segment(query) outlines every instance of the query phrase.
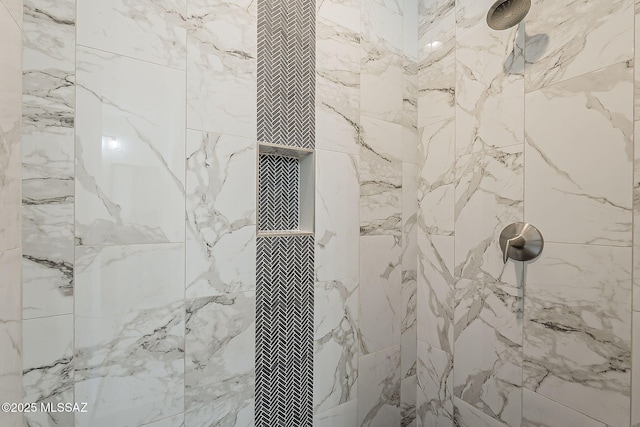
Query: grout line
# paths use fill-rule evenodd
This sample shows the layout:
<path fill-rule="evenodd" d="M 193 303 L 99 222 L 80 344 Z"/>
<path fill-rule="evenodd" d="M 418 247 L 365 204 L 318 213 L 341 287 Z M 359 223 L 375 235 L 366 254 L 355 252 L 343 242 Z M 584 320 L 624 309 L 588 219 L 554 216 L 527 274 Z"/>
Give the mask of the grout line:
<path fill-rule="evenodd" d="M 76 53 L 79 47 L 80 48 L 88 49 L 103 53 L 114 55 L 132 60 L 146 63 L 169 69 L 186 73 L 186 60 L 185 63 L 185 68 L 183 69 L 177 67 L 173 67 L 168 65 L 155 62 L 132 56 L 103 49 L 92 46 L 77 43 L 77 19 L 76 21 L 75 27 L 76 29 Z"/>
<path fill-rule="evenodd" d="M 451 359 L 451 387 L 452 392 L 450 398 L 452 406 L 452 418 L 455 424 L 455 393 L 453 386 L 455 375 L 455 354 L 456 346 L 455 327 L 456 289 L 460 280 L 456 276 L 457 261 L 456 252 L 456 224 L 457 220 L 456 203 L 456 196 L 458 185 L 458 161 L 464 156 L 458 156 L 457 152 L 458 134 L 458 128 L 457 124 L 458 114 L 457 102 L 459 94 L 458 89 L 458 37 L 460 36 L 457 23 L 458 9 L 459 3 L 455 0 L 453 9 L 454 33 L 454 68 L 453 72 L 454 76 L 454 83 L 453 94 L 454 98 L 453 107 L 453 147 L 451 147 L 453 154 L 453 204 L 452 208 L 453 228 L 453 234 L 452 238 L 453 242 L 453 261 L 450 273 L 453 279 L 453 286 L 451 300 L 451 314 L 452 318 L 450 327 L 453 331 L 451 341 L 449 344 L 451 348 L 451 354 L 446 354 L 447 352 L 443 350 L 446 356 Z"/>
<path fill-rule="evenodd" d="M 46 316 L 39 316 L 35 317 L 23 318 L 23 322 L 26 322 L 34 320 L 49 319 L 68 316 L 74 316 L 74 312 L 68 312 L 70 313 L 65 313 L 57 314 Z"/>
<path fill-rule="evenodd" d="M 17 26 L 20 30 L 21 34 L 21 42 L 23 38 L 23 34 L 24 30 L 22 25 L 20 25 L 16 19 L 10 11 L 3 0 L 0 0 L 0 4 L 6 11 L 9 17 Z M 22 7 L 20 11 L 22 12 Z"/>
<path fill-rule="evenodd" d="M 619 60 L 610 64 L 600 67 L 596 69 L 585 72 L 578 75 L 574 76 L 561 80 L 527 91 L 526 88 L 526 79 L 525 82 L 525 96 L 532 93 L 549 88 L 553 87 L 560 84 L 566 83 L 572 80 L 577 79 L 589 75 L 589 74 L 601 72 L 609 68 L 633 61 L 632 57 L 625 60 Z"/>
<path fill-rule="evenodd" d="M 638 292 L 635 285 L 636 277 L 636 258 L 638 255 L 636 248 L 637 243 L 635 234 L 636 226 L 635 215 L 639 212 L 636 212 L 636 203 L 635 186 L 637 177 L 636 174 L 636 141 L 636 124 L 634 121 L 636 117 L 636 99 L 637 95 L 636 86 L 638 85 L 637 74 L 637 69 L 638 65 L 635 60 L 637 56 L 636 35 L 638 30 L 637 25 L 636 8 L 637 6 L 634 1 L 633 9 L 634 13 L 633 20 L 634 35 L 633 40 L 633 80 L 634 84 L 632 112 L 632 124 L 633 128 L 632 139 L 632 180 L 631 184 L 632 206 L 632 212 L 631 219 L 632 223 L 631 236 L 632 245 L 631 248 L 632 253 L 631 262 L 631 306 L 632 310 L 631 315 L 631 338 L 630 342 L 631 346 L 630 393 L 630 423 L 633 424 L 633 419 L 634 411 L 633 406 L 635 395 L 639 390 L 635 389 L 634 384 L 634 377 L 640 374 L 634 371 L 633 361 L 634 357 L 633 351 L 634 347 L 633 341 L 637 326 L 634 321 L 634 304 L 637 297 L 636 292 Z M 636 359 L 639 356 L 635 355 Z"/>
<path fill-rule="evenodd" d="M 571 407 L 564 404 L 545 395 L 532 390 L 522 385 L 522 389 L 541 397 L 562 407 L 569 410 L 569 411 L 577 413 L 597 422 L 603 425 L 603 427 L 607 424 L 603 421 L 599 420 L 583 412 Z"/>
<path fill-rule="evenodd" d="M 145 242 L 139 243 L 141 242 L 114 244 L 92 244 L 74 245 L 75 248 L 103 248 L 133 246 L 138 246 L 161 245 L 176 245 L 183 244 L 186 242 L 178 241 L 166 241 L 162 242 Z"/>
<path fill-rule="evenodd" d="M 523 63 L 522 82 L 522 96 L 523 110 L 522 122 L 523 126 L 522 143 L 522 163 L 523 167 L 522 176 L 522 221 L 525 222 L 527 217 L 526 210 L 526 186 L 527 158 L 526 154 L 527 148 L 526 138 L 527 132 L 526 121 L 526 80 L 525 76 L 526 70 L 526 22 L 524 19 L 521 24 L 523 35 L 522 58 Z M 524 371 L 525 343 L 526 295 L 526 265 L 523 265 L 520 280 L 521 286 L 517 286 L 519 297 L 521 294 L 520 335 L 520 347 L 519 352 L 521 357 L 520 362 L 521 377 L 520 394 L 521 403 L 520 406 L 520 414 L 521 422 L 524 418 L 524 403 L 525 375 Z M 516 44 L 519 37 L 520 27 L 515 35 L 514 48 L 517 48 Z"/>
<path fill-rule="evenodd" d="M 581 246 L 592 247 L 613 248 L 628 249 L 632 249 L 634 245 L 613 245 L 589 243 L 584 243 L 566 242 L 550 240 L 545 239 L 545 244 L 557 244 L 564 245 Z"/>
<path fill-rule="evenodd" d="M 187 253 L 187 236 L 189 219 L 188 214 L 188 185 L 187 181 L 188 173 L 188 167 L 187 160 L 189 152 L 188 147 L 189 143 L 188 112 L 188 102 L 189 98 L 188 89 L 188 60 L 189 54 L 188 43 L 189 39 L 188 35 L 188 31 L 185 31 L 185 55 L 184 86 L 185 90 L 184 109 L 184 123 L 185 127 L 184 134 L 184 175 L 183 179 L 184 191 L 184 217 L 183 221 L 184 227 L 184 238 L 183 251 L 184 257 L 183 272 L 184 276 L 183 283 L 183 302 L 182 306 L 183 324 L 183 353 L 182 394 L 183 424 L 186 423 L 186 396 L 187 354 L 187 285 L 187 264 L 188 260 Z M 185 27 L 189 20 L 189 1 L 185 0 Z"/>
<path fill-rule="evenodd" d="M 77 248 L 76 241 L 77 231 L 76 227 L 77 209 L 77 188 L 76 184 L 77 178 L 77 151 L 76 146 L 77 142 L 78 104 L 77 76 L 78 72 L 78 46 L 77 42 L 78 32 L 78 21 L 77 2 L 74 2 L 74 41 L 73 39 L 74 62 L 73 67 L 74 71 L 73 78 L 73 89 L 74 93 L 73 100 L 73 115 L 74 119 L 73 124 L 73 198 L 73 231 L 72 235 L 73 253 L 73 298 L 72 327 L 72 344 L 71 367 L 73 388 L 72 389 L 73 401 L 76 402 L 76 370 L 75 370 L 77 345 L 76 340 L 77 333 L 76 328 L 76 323 L 77 277 L 76 263 L 77 255 Z M 79 415 L 74 415 L 72 423 L 74 426 Z"/>

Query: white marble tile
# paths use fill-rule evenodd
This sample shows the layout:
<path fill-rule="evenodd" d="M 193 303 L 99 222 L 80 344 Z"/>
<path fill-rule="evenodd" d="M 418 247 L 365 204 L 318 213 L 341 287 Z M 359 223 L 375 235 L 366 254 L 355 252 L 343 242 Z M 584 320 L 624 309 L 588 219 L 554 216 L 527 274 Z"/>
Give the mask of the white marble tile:
<path fill-rule="evenodd" d="M 75 104 L 75 55 L 76 41 L 75 37 L 76 29 L 75 25 L 76 1 L 72 0 L 24 0 L 23 66 L 23 101 L 28 104 L 73 111 Z"/>
<path fill-rule="evenodd" d="M 97 2 L 81 0 L 77 4 L 77 44 L 185 70 L 186 63 L 186 27 L 185 23 L 187 0 L 109 0 Z"/>
<path fill-rule="evenodd" d="M 404 146 L 403 161 L 409 163 L 416 163 L 416 158 L 415 151 L 417 151 L 417 136 L 418 100 L 419 95 L 418 86 L 418 76 L 419 66 L 416 60 L 409 57 L 405 53 L 403 61 L 403 108 L 398 122 L 403 125 L 403 132 L 406 128 L 415 136 L 408 141 L 403 133 L 403 141 Z"/>
<path fill-rule="evenodd" d="M 318 18 L 316 29 L 316 149 L 323 149 L 355 154 L 359 153 L 360 119 L 360 34 L 355 30 L 336 24 L 325 18 Z M 323 4 L 335 4 L 335 2 L 327 2 Z"/>
<path fill-rule="evenodd" d="M 399 243 L 399 239 L 392 236 L 362 236 L 360 240 L 360 315 L 359 319 L 361 355 L 366 355 L 393 346 L 399 345 L 401 341 L 401 306 L 402 302 L 401 293 L 402 280 L 401 271 L 401 247 Z"/>
<path fill-rule="evenodd" d="M 34 402 L 39 403 L 52 404 L 74 402 L 73 386 L 74 380 L 73 346 L 74 342 L 74 320 L 72 315 L 59 316 L 26 320 L 23 323 L 23 402 L 28 403 Z M 38 412 L 25 415 L 25 425 L 44 426 L 66 426 L 73 425 L 73 413 L 49 413 Z M 78 397 L 77 402 L 85 402 Z"/>
<path fill-rule="evenodd" d="M 401 377 L 403 380 L 416 374 L 417 342 L 417 288 L 416 271 L 403 271 L 401 318 Z"/>
<path fill-rule="evenodd" d="M 502 260 L 502 252 L 499 246 L 499 236 L 503 228 L 512 222 L 523 221 L 523 181 L 524 169 L 523 147 L 519 145 L 476 153 L 458 158 L 456 167 L 455 226 L 456 277 L 468 278 L 489 283 L 497 283 L 518 286 L 521 276 L 519 266 L 511 262 L 504 264 Z"/>
<path fill-rule="evenodd" d="M 386 7 L 388 9 L 395 13 L 402 15 L 403 15 L 404 11 L 405 1 L 403 0 L 372 0 L 375 2 Z"/>
<path fill-rule="evenodd" d="M 418 47 L 419 11 L 419 0 L 396 0 L 403 2 L 403 8 L 402 12 L 403 20 L 403 50 L 406 56 L 415 61 L 418 61 Z"/>
<path fill-rule="evenodd" d="M 555 427 L 561 419 L 563 427 L 605 427 L 605 424 L 599 422 L 567 407 L 546 398 L 525 388 L 523 391 L 523 414 L 522 427 Z"/>
<path fill-rule="evenodd" d="M 22 106 L 22 126 L 21 141 L 22 163 L 23 197 L 26 205 L 57 204 L 63 204 L 73 199 L 74 153 L 74 113 L 67 110 L 60 110 L 26 104 Z"/>
<path fill-rule="evenodd" d="M 1 0 L 1 2 L 6 8 L 19 26 L 22 27 L 23 23 L 23 0 Z"/>
<path fill-rule="evenodd" d="M 387 3 L 394 3 L 399 4 L 400 0 L 378 0 L 368 1 L 366 0 L 361 2 L 361 29 L 363 39 L 383 48 L 382 50 L 392 50 L 396 53 L 402 52 L 403 48 L 403 16 L 398 11 L 394 11 L 384 5 Z"/>
<path fill-rule="evenodd" d="M 359 201 L 358 156 L 329 151 L 317 150 L 316 154 L 315 221 L 315 275 L 317 281 L 329 281 L 358 277 L 359 271 Z"/>
<path fill-rule="evenodd" d="M 194 298 L 255 290 L 256 230 L 256 141 L 251 139 L 189 130 L 187 134 L 187 173 L 186 177 L 187 225 L 186 298 Z"/>
<path fill-rule="evenodd" d="M 76 248 L 75 331 L 75 401 L 87 402 L 92 411 L 85 414 L 76 414 L 76 426 L 140 425 L 184 412 L 184 336 L 185 332 L 184 309 L 184 244 L 138 245 Z"/>
<path fill-rule="evenodd" d="M 579 0 L 533 0 L 529 15 L 525 19 L 527 32 L 525 55 L 526 63 L 525 82 L 527 91 L 532 91 L 551 84 L 590 72 L 620 62 L 631 60 L 633 56 L 634 28 L 634 0 L 593 1 L 587 2 Z"/>
<path fill-rule="evenodd" d="M 361 0 L 316 0 L 316 16 L 318 21 L 322 20 L 326 21 L 330 21 L 338 25 L 349 29 L 359 34 L 361 26 Z"/>
<path fill-rule="evenodd" d="M 360 235 L 391 235 L 401 237 L 402 231 L 402 126 L 362 116 L 362 127 L 363 131 L 360 152 L 359 176 L 360 180 Z"/>
<path fill-rule="evenodd" d="M 360 93 L 361 114 L 390 122 L 400 123 L 402 118 L 403 102 L 403 16 L 374 1 L 363 1 L 361 11 L 362 25 Z"/>
<path fill-rule="evenodd" d="M 443 351 L 418 340 L 417 396 L 416 411 L 417 427 L 453 427 L 453 403 L 452 399 L 453 393 L 452 385 L 453 365 L 453 357 Z"/>
<path fill-rule="evenodd" d="M 360 101 L 361 114 L 378 119 L 396 123 L 402 123 L 404 101 L 403 81 L 404 69 L 403 55 L 381 45 L 376 44 L 363 38 L 361 45 Z"/>
<path fill-rule="evenodd" d="M 454 11 L 456 4 L 455 0 L 417 0 L 418 4 L 419 18 L 419 34 L 421 41 L 423 36 L 436 26 L 436 24 L 445 20 L 452 11 Z"/>
<path fill-rule="evenodd" d="M 315 416 L 314 423 L 314 427 L 357 427 L 357 408 L 358 410 L 357 400 L 352 400 Z"/>
<path fill-rule="evenodd" d="M 484 0 L 455 0 L 456 16 L 456 31 L 459 36 L 470 29 L 480 26 L 485 26 L 488 30 L 489 28 L 486 23 L 486 17 L 491 3 Z"/>
<path fill-rule="evenodd" d="M 633 147 L 633 71 L 625 62 L 527 94 L 526 113 L 527 126 L 526 149 L 527 166 L 525 171 L 526 219 L 542 231 L 548 241 L 626 246 L 631 244 L 632 201 Z"/>
<path fill-rule="evenodd" d="M 455 413 L 454 416 L 454 425 L 457 427 L 507 427 L 507 425 L 485 414 L 481 411 L 466 403 L 458 398 L 454 398 Z"/>
<path fill-rule="evenodd" d="M 453 354 L 453 336 L 454 292 L 455 280 L 453 275 L 454 261 L 454 238 L 450 236 L 430 236 L 419 232 L 418 239 L 418 258 L 419 262 L 417 274 L 417 334 L 418 340 L 444 351 L 449 354 Z"/>
<path fill-rule="evenodd" d="M 524 85 L 523 72 L 524 68 L 523 45 L 524 27 L 516 27 L 507 31 L 496 32 L 484 24 L 457 37 L 456 44 L 456 144 L 457 156 L 488 149 L 504 147 L 524 143 Z"/>
<path fill-rule="evenodd" d="M 418 160 L 419 140 L 419 134 L 418 129 L 412 126 L 403 126 L 403 162 L 411 164 L 417 164 L 419 159 Z M 416 110 L 417 112 L 417 105 Z"/>
<path fill-rule="evenodd" d="M 418 230 L 417 223 L 418 210 L 417 189 L 417 174 L 418 172 L 416 164 L 404 163 L 403 166 L 402 203 L 403 231 L 402 235 L 403 251 L 402 267 L 404 271 L 417 271 L 417 234 Z"/>
<path fill-rule="evenodd" d="M 357 398 L 358 377 L 359 337 L 358 322 L 359 318 L 359 293 L 358 278 L 336 281 L 320 282 L 315 284 L 314 300 L 315 320 L 314 335 L 315 345 L 314 368 L 314 410 L 317 415 Z"/>
<path fill-rule="evenodd" d="M 413 374 L 413 376 L 406 378 L 401 381 L 401 413 L 402 417 L 400 425 L 403 427 L 416 427 L 416 412 L 417 390 L 417 376 Z"/>
<path fill-rule="evenodd" d="M 0 366 L 0 401 L 12 403 L 22 402 L 22 353 L 21 298 L 21 253 L 20 248 L 8 251 L 0 252 L 0 352 L 2 359 Z M 21 414 L 1 412 L 0 417 L 0 425 L 11 427 L 20 426 Z"/>
<path fill-rule="evenodd" d="M 21 297 L 21 251 L 19 247 L 15 249 L 0 252 L 0 318 L 4 321 L 15 321 L 21 319 Z"/>
<path fill-rule="evenodd" d="M 632 388 L 631 393 L 632 399 L 631 406 L 632 408 L 631 423 L 633 427 L 640 426 L 640 312 L 634 311 L 632 315 L 633 316 L 632 359 Z"/>
<path fill-rule="evenodd" d="M 177 415 L 173 416 L 154 422 L 145 425 L 140 427 L 184 427 L 185 415 L 182 413 Z"/>
<path fill-rule="evenodd" d="M 0 10 L 0 26 L 2 33 L 0 40 L 0 98 L 2 102 L 0 106 L 0 219 L 0 251 L 17 248 L 20 244 L 20 211 L 21 195 L 20 160 L 21 86 L 21 57 L 21 30 L 16 24 L 6 9 L 3 6 Z"/>
<path fill-rule="evenodd" d="M 254 400 L 255 318 L 255 293 L 249 292 L 242 294 L 226 295 L 209 298 L 201 298 L 188 301 L 186 311 L 185 362 L 185 426 L 217 425 L 242 426 L 253 425 Z"/>
<path fill-rule="evenodd" d="M 462 279 L 456 283 L 455 311 L 454 378 L 454 395 L 488 415 L 513 427 L 520 426 L 522 415 L 522 322 L 523 297 L 520 289 Z"/>
<path fill-rule="evenodd" d="M 417 191 L 419 208 L 418 213 L 418 226 L 419 232 L 437 235 L 454 235 L 455 176 L 455 120 L 446 120 L 426 126 L 420 130 L 420 142 L 418 154 L 418 187 Z"/>
<path fill-rule="evenodd" d="M 188 0 L 187 71 L 187 123 L 189 128 L 252 138 L 256 137 L 256 114 L 257 18 L 257 9 L 256 2 L 252 0 L 242 0 L 231 3 L 225 0 Z"/>
<path fill-rule="evenodd" d="M 112 54 L 80 47 L 77 52 L 78 70 L 76 140 L 76 237 L 80 245 L 176 242 L 184 241 L 184 175 L 185 171 L 184 72 Z"/>
<path fill-rule="evenodd" d="M 634 169 L 633 206 L 634 224 L 640 224 L 640 121 L 634 122 Z M 640 311 L 640 226 L 635 225 L 633 229 L 634 267 L 633 276 L 634 280 L 633 307 L 635 311 Z"/>
<path fill-rule="evenodd" d="M 74 212 L 73 199 L 61 204 L 33 205 L 25 204 L 22 209 L 23 215 L 22 227 L 23 237 L 23 315 L 25 319 L 73 313 L 73 292 L 74 280 L 73 276 L 74 250 L 73 217 Z"/>
<path fill-rule="evenodd" d="M 640 31 L 634 31 L 634 56 L 633 60 L 634 66 L 633 70 L 634 72 L 634 79 L 635 83 L 634 88 L 634 120 L 640 120 L 640 69 L 634 65 L 639 63 L 640 59 L 640 49 L 636 49 L 635 47 L 640 45 Z M 634 28 L 640 28 L 640 2 L 635 0 L 635 7 L 634 5 L 635 13 Z"/>
<path fill-rule="evenodd" d="M 453 118 L 455 114 L 455 90 L 456 84 L 455 61 L 455 13 L 452 9 L 428 25 L 428 29 L 424 32 L 420 31 L 419 51 L 418 94 L 418 128 L 429 124 Z M 443 2 L 436 2 L 435 9 L 440 7 L 436 4 Z"/>
<path fill-rule="evenodd" d="M 629 397 L 631 378 L 631 248 L 547 243 L 540 259 L 527 267 L 524 333 L 524 387 L 609 425 L 629 425 Z"/>
<path fill-rule="evenodd" d="M 401 388 L 400 369 L 400 346 L 394 346 L 381 351 L 364 356 L 360 358 L 359 367 L 360 373 L 359 378 L 360 384 L 358 394 L 358 425 L 362 427 L 386 427 L 400 425 L 401 420 L 400 397 Z"/>
<path fill-rule="evenodd" d="M 640 49 L 635 48 L 636 46 L 640 46 L 640 31 L 635 31 L 634 44 L 634 77 L 635 82 L 634 86 L 635 90 L 634 97 L 634 120 L 640 120 L 640 71 L 639 67 L 636 67 L 635 64 L 640 63 Z M 635 28 L 640 28 L 640 3 L 636 0 L 635 3 L 635 23 L 634 21 Z"/>
<path fill-rule="evenodd" d="M 64 110 L 53 110 L 46 107 L 23 105 L 22 144 L 22 187 L 23 277 L 23 318 L 31 318 L 73 313 L 74 188 L 74 117 L 72 112 Z"/>

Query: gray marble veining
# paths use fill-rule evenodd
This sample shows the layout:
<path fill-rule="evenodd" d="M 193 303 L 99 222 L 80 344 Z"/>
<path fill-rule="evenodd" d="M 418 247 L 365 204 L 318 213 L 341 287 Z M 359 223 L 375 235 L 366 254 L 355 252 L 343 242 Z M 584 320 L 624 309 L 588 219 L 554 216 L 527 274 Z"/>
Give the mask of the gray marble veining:
<path fill-rule="evenodd" d="M 315 337 L 314 378 L 314 409 L 318 414 L 357 398 L 359 381 L 358 360 L 360 354 L 358 350 L 359 336 L 359 288 L 357 279 L 344 279 L 346 280 L 316 283 L 314 295 L 315 313 L 315 324 L 314 333 Z"/>
<path fill-rule="evenodd" d="M 196 131 L 187 131 L 186 197 L 187 201 L 187 298 L 194 298 L 255 290 L 256 236 L 256 185 L 255 168 L 256 140 Z"/>
<path fill-rule="evenodd" d="M 76 2 L 72 0 L 25 0 L 24 5 L 23 66 L 23 101 L 28 104 L 73 111 L 75 104 L 75 90 Z"/>
<path fill-rule="evenodd" d="M 214 425 L 247 426 L 252 425 L 253 419 L 254 391 L 254 380 L 255 293 L 250 292 L 190 300 L 186 308 L 185 363 L 185 425 Z"/>

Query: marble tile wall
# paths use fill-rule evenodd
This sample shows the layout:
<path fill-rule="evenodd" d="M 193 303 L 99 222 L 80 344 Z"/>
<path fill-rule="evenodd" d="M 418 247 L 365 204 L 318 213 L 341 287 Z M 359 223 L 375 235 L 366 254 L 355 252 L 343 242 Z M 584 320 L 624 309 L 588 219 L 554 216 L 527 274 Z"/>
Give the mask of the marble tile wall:
<path fill-rule="evenodd" d="M 26 0 L 24 6 L 22 158 L 24 271 L 22 316 L 25 320 L 24 399 L 30 402 L 64 402 L 83 399 L 92 405 L 91 414 L 29 414 L 24 420 L 31 425 L 151 425 L 156 426 L 253 425 L 253 337 L 254 333 L 256 225 L 255 178 L 256 110 L 256 2 L 183 0 L 149 1 L 110 0 L 96 6 L 87 0 Z M 415 425 L 417 373 L 417 274 L 418 78 L 418 9 L 415 0 L 363 2 L 356 0 L 322 0 L 317 3 L 316 139 L 317 143 L 316 228 L 315 412 L 318 425 Z M 4 2 L 15 19 L 22 16 L 15 0 Z"/>
<path fill-rule="evenodd" d="M 22 39 L 23 27 L 21 11 L 22 4 L 20 0 L 1 0 L 0 5 L 0 97 L 2 101 L 0 108 L 0 350 L 0 401 L 21 403 L 22 365 L 23 346 L 22 333 L 23 325 L 21 311 L 22 298 L 21 287 L 21 264 L 22 244 L 20 236 L 21 220 L 21 189 L 20 168 L 22 144 L 21 139 L 21 88 Z M 10 427 L 19 427 L 23 425 L 20 413 L 2 412 L 0 416 L 0 424 Z"/>
<path fill-rule="evenodd" d="M 416 341 L 417 331 L 416 303 L 417 293 L 417 160 L 418 142 L 417 123 L 418 101 L 417 32 L 418 10 L 416 1 L 362 1 L 360 7 L 361 15 L 360 64 L 359 159 L 360 217 L 360 264 L 359 357 L 357 426 L 415 426 L 416 413 L 417 355 Z"/>
<path fill-rule="evenodd" d="M 632 229 L 638 201 L 637 122 L 637 105 L 638 81 L 634 63 L 634 17 L 639 5 L 629 0 L 589 2 L 534 0 L 524 24 L 506 31 L 490 31 L 485 22 L 488 4 L 475 0 L 421 0 L 419 18 L 418 127 L 420 138 L 418 161 L 418 259 L 417 294 L 418 344 L 418 389 L 417 416 L 419 425 L 532 426 L 575 425 L 637 426 L 640 420 L 636 409 L 640 390 L 638 370 L 631 369 L 638 357 L 632 350 L 632 332 L 637 335 L 638 285 L 637 238 Z M 542 257 L 535 263 L 502 265 L 497 239 L 504 225 L 524 220 L 541 228 L 547 243 Z"/>
<path fill-rule="evenodd" d="M 75 109 L 76 1 L 26 0 L 24 4 L 22 123 L 22 187 L 23 296 L 22 315 L 24 320 L 23 397 L 25 402 L 52 404 L 73 402 L 75 373 L 73 365 L 74 349 L 74 285 L 75 245 L 74 222 L 75 198 Z M 24 413 L 25 425 L 53 426 L 74 424 L 73 414 Z"/>
<path fill-rule="evenodd" d="M 22 315 L 25 320 L 24 399 L 30 402 L 88 402 L 89 414 L 35 414 L 24 417 L 29 426 L 75 425 L 196 426 L 212 423 L 249 426 L 253 421 L 253 349 L 255 314 L 255 116 L 256 2 L 177 0 L 132 2 L 116 0 L 104 2 L 31 0 L 24 3 L 24 41 L 22 156 L 24 274 Z"/>
<path fill-rule="evenodd" d="M 417 3 L 412 0 L 400 1 L 318 0 L 317 5 L 316 149 L 317 155 L 316 206 L 316 312 L 315 409 L 317 426 L 414 426 L 416 393 L 416 338 L 417 205 L 415 196 L 417 177 Z"/>
<path fill-rule="evenodd" d="M 316 143 L 315 279 L 314 376 L 314 426 L 357 426 L 360 373 L 359 365 L 361 332 L 360 325 L 360 250 L 359 245 L 360 149 L 361 121 L 360 117 L 361 71 L 360 51 L 361 43 L 361 0 L 338 1 L 330 0 L 317 0 L 316 5 L 316 95 L 315 99 Z"/>

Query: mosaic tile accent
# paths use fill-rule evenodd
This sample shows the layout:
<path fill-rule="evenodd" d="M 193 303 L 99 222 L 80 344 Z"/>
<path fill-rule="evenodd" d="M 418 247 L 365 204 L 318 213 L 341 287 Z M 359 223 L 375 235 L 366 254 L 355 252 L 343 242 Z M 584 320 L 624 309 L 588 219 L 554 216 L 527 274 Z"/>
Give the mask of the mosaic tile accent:
<path fill-rule="evenodd" d="M 314 236 L 279 236 L 275 237 L 259 237 L 257 241 L 256 348 L 256 393 L 255 426 L 260 427 L 289 426 L 311 427 L 313 418 L 313 357 L 314 343 L 313 339 L 314 291 Z"/>
<path fill-rule="evenodd" d="M 263 0 L 258 2 L 258 89 L 257 93 L 258 105 L 258 141 L 309 148 L 315 147 L 315 2 L 300 0 Z"/>

